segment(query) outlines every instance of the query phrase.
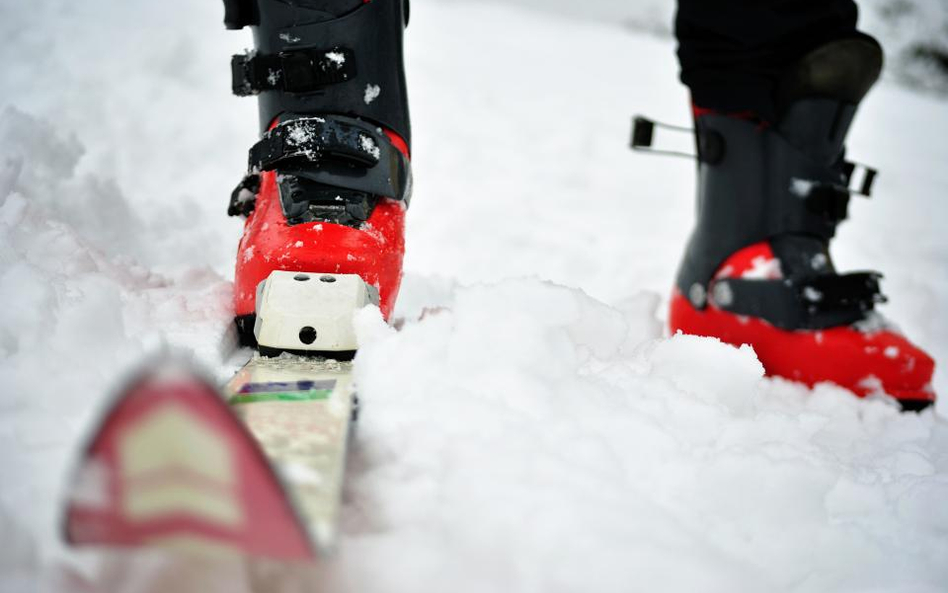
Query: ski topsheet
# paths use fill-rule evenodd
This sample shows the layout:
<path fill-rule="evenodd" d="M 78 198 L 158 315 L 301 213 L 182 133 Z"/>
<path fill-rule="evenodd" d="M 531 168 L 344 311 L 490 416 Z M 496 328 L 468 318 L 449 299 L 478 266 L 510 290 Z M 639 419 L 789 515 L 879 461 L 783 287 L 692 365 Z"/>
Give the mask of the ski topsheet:
<path fill-rule="evenodd" d="M 350 424 L 354 411 L 351 363 L 286 355 L 269 359 L 256 354 L 227 385 L 222 393 L 196 374 L 180 368 L 152 370 L 138 377 L 120 394 L 96 430 L 74 474 L 65 517 L 66 541 L 75 545 L 170 548 L 206 554 L 236 553 L 283 559 L 311 559 L 333 547 L 341 502 L 341 491 Z"/>
<path fill-rule="evenodd" d="M 351 362 L 300 357 L 285 354 L 279 357 L 271 358 L 255 355 L 228 384 L 225 391 L 232 407 L 242 419 L 286 484 L 309 534 L 317 549 L 323 551 L 330 550 L 335 543 L 350 425 L 355 413 Z"/>

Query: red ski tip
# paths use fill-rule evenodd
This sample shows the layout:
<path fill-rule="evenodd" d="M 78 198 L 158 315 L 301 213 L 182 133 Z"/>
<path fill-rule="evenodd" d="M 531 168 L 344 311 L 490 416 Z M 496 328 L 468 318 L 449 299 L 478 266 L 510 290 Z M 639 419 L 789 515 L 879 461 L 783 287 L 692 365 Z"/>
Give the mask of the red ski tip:
<path fill-rule="evenodd" d="M 288 560 L 312 559 L 315 555 L 306 532 L 283 488 L 256 442 L 211 384 L 190 371 L 178 368 L 164 368 L 139 375 L 111 406 L 83 454 L 73 478 L 65 518 L 65 537 L 69 544 L 132 547 L 159 547 L 219 555 L 242 554 Z"/>

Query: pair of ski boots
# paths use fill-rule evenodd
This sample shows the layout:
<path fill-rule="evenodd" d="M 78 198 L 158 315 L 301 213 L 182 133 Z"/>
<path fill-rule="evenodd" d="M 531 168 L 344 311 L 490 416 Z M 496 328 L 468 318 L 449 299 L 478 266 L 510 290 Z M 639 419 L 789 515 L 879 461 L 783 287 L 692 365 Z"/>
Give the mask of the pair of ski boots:
<path fill-rule="evenodd" d="M 872 308 L 882 300 L 877 273 L 836 274 L 827 246 L 846 213 L 855 167 L 844 159 L 844 141 L 858 104 L 880 75 L 882 50 L 872 39 L 863 37 L 832 42 L 811 52 L 786 74 L 777 92 L 778 120 L 771 123 L 695 109 L 698 150 L 698 222 L 685 253 L 671 300 L 670 330 L 716 337 L 729 344 L 752 344 L 768 373 L 812 385 L 829 380 L 862 395 L 883 391 L 897 397 L 905 409 L 920 410 L 935 401 L 931 385 L 934 363 L 930 357 L 881 321 Z M 245 343 L 255 344 L 261 335 L 261 316 L 270 301 L 280 301 L 273 271 L 293 272 L 284 282 L 301 288 L 358 276 L 367 286 L 355 300 L 378 303 L 385 318 L 391 315 L 401 278 L 405 215 L 411 191 L 410 129 L 402 61 L 402 34 L 408 20 L 408 0 L 226 0 L 228 28 L 253 27 L 256 51 L 232 58 L 234 93 L 258 96 L 262 138 L 250 151 L 249 173 L 232 195 L 229 214 L 248 216 L 238 252 L 234 296 L 237 327 Z M 338 350 L 346 338 L 323 347 L 320 331 L 303 323 L 299 314 L 280 343 L 281 350 Z M 869 192 L 873 171 L 864 171 L 861 193 Z M 318 291 L 294 295 L 319 304 Z"/>

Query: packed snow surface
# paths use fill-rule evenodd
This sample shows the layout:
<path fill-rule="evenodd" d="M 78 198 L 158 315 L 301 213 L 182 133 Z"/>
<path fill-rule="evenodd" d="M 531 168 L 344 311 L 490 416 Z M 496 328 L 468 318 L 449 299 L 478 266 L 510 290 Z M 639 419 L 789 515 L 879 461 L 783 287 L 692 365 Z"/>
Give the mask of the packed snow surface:
<path fill-rule="evenodd" d="M 677 83 L 673 41 L 607 23 L 484 3 L 414 1 L 406 49 L 414 131 L 415 192 L 410 213 L 406 275 L 396 315 L 407 321 L 397 333 L 369 309 L 358 318 L 363 349 L 355 362 L 363 409 L 353 447 L 339 553 L 315 567 L 251 563 L 181 565 L 162 557 L 76 553 L 60 544 L 58 506 L 70 463 L 101 406 L 133 366 L 167 348 L 187 350 L 223 382 L 249 354 L 236 348 L 229 308 L 233 260 L 242 223 L 223 214 L 257 131 L 255 102 L 229 96 L 229 56 L 251 44 L 249 34 L 223 31 L 218 3 L 36 0 L 0 9 L 4 64 L 0 72 L 0 488 L 0 591 L 538 591 L 944 591 L 948 583 L 948 404 L 921 414 L 901 414 L 884 394 L 863 401 L 830 384 L 811 389 L 766 377 L 752 350 L 662 331 L 666 297 L 693 215 L 694 169 L 687 161 L 634 155 L 626 150 L 629 116 L 638 111 L 671 122 L 687 122 L 688 96 Z M 891 301 L 881 310 L 939 361 L 934 389 L 948 398 L 948 246 L 942 226 L 948 218 L 948 102 L 904 88 L 887 76 L 862 106 L 850 143 L 852 158 L 881 168 L 874 200 L 855 202 L 833 248 L 841 269 L 880 269 Z"/>

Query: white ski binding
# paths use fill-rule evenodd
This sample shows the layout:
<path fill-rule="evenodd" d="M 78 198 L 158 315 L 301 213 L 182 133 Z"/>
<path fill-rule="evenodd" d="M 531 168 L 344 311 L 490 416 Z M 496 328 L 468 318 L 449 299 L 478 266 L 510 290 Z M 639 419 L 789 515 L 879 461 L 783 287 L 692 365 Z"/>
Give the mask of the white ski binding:
<path fill-rule="evenodd" d="M 326 352 L 354 352 L 358 347 L 352 318 L 356 312 L 367 305 L 379 303 L 378 289 L 365 283 L 357 274 L 337 274 L 283 271 L 275 270 L 257 288 L 254 334 L 262 354 L 269 355 L 281 352 L 303 353 Z"/>

